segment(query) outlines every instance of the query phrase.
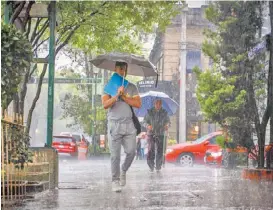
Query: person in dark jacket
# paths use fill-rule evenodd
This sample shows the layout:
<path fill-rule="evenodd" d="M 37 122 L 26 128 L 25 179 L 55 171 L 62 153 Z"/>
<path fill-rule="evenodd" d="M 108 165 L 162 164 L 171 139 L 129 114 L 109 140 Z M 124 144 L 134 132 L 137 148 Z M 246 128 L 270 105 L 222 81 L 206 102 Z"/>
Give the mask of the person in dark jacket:
<path fill-rule="evenodd" d="M 144 118 L 144 123 L 143 123 L 147 130 L 148 138 L 148 150 L 147 163 L 152 173 L 154 171 L 154 167 L 157 171 L 160 171 L 163 163 L 163 157 L 164 135 L 165 131 L 169 129 L 170 123 L 170 119 L 168 115 L 167 111 L 162 108 L 162 100 L 158 99 L 156 99 L 154 103 L 154 107 L 151 109 L 149 109 L 145 117 Z"/>

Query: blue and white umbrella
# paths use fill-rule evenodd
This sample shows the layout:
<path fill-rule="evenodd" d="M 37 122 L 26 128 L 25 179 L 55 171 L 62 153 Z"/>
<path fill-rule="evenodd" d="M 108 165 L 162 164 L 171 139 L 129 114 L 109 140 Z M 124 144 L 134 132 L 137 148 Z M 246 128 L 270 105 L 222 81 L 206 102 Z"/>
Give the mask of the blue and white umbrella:
<path fill-rule="evenodd" d="M 137 109 L 135 109 L 136 116 L 140 117 L 144 117 L 147 113 L 148 109 L 151 109 L 153 106 L 154 108 L 154 102 L 157 98 L 158 99 L 162 100 L 162 107 L 167 111 L 169 116 L 171 116 L 175 114 L 179 106 L 177 102 L 172 99 L 166 94 L 162 92 L 152 91 L 151 91 L 144 93 L 140 94 L 142 104 L 141 108 Z"/>

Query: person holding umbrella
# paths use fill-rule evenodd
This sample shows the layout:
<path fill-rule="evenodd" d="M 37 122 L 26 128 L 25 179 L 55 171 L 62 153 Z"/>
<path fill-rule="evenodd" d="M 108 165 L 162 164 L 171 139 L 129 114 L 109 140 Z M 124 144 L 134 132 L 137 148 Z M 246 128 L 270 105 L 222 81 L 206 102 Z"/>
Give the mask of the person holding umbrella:
<path fill-rule="evenodd" d="M 167 131 L 170 125 L 170 119 L 166 110 L 162 108 L 162 101 L 160 98 L 156 98 L 154 102 L 154 107 L 148 110 L 146 115 L 145 115 L 143 124 L 147 128 L 148 140 L 148 150 L 147 163 L 149 167 L 151 172 L 153 172 L 155 167 L 157 171 L 160 171 L 163 163 L 163 155 L 165 136 L 165 131 Z"/>
<path fill-rule="evenodd" d="M 121 192 L 121 186 L 126 185 L 126 174 L 135 156 L 136 146 L 136 137 L 141 131 L 141 126 L 134 112 L 133 108 L 140 108 L 142 103 L 136 86 L 126 80 L 125 78 L 126 74 L 145 77 L 155 76 L 158 80 L 158 74 L 154 65 L 148 60 L 144 56 L 140 56 L 128 53 L 115 52 L 111 52 L 101 55 L 99 55 L 90 61 L 97 68 L 110 70 L 115 72 L 104 89 L 104 94 L 102 97 L 102 102 L 105 109 L 108 109 L 108 136 L 111 155 L 112 190 L 116 192 Z M 123 146 L 126 154 L 125 162 L 123 163 L 121 173 L 120 171 L 121 145 Z"/>
<path fill-rule="evenodd" d="M 135 155 L 136 147 L 136 129 L 133 122 L 132 117 L 132 107 L 141 108 L 141 100 L 136 86 L 129 81 L 125 88 L 124 86 L 120 86 L 117 91 L 116 95 L 112 96 L 106 93 L 102 97 L 102 103 L 105 109 L 108 109 L 108 135 L 111 154 L 112 187 L 112 190 L 116 192 L 121 192 L 121 186 L 124 186 L 126 183 L 126 173 L 134 159 Z M 116 62 L 115 71 L 120 77 L 124 78 L 127 73 L 127 69 L 128 65 L 124 62 Z M 126 154 L 125 160 L 120 171 L 121 145 L 123 146 Z"/>

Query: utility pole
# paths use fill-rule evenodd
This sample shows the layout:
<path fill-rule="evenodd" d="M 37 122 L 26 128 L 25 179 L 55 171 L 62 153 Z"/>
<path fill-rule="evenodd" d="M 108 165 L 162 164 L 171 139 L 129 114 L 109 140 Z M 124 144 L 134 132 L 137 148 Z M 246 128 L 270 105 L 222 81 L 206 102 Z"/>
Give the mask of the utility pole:
<path fill-rule="evenodd" d="M 186 64 L 187 44 L 187 38 L 186 34 L 187 30 L 187 23 L 186 21 L 188 8 L 186 7 L 182 9 L 181 20 L 181 45 L 180 64 L 180 69 L 179 67 L 180 75 L 180 101 L 179 120 L 179 143 L 186 142 L 186 125 L 187 127 L 186 120 L 187 115 L 186 112 Z"/>
<path fill-rule="evenodd" d="M 53 127 L 53 119 L 54 109 L 53 111 L 54 105 L 54 87 L 55 67 L 55 36 L 56 16 L 56 1 L 51 1 L 49 7 L 49 23 L 50 29 L 49 50 L 49 64 L 48 85 L 48 97 L 47 118 L 47 146 L 51 148 L 52 143 Z"/>
<path fill-rule="evenodd" d="M 271 87 L 269 91 L 270 92 L 270 96 L 267 97 L 271 97 L 271 105 L 273 110 L 273 107 L 273 71 L 273 2 L 271 1 L 269 1 L 269 13 L 270 21 L 271 31 L 269 35 L 269 50 L 270 54 L 269 65 L 269 72 L 268 79 L 270 87 Z M 271 111 L 270 122 L 270 143 L 273 143 L 273 111 Z"/>
<path fill-rule="evenodd" d="M 99 71 L 96 67 L 95 69 L 94 67 L 93 72 L 95 76 L 95 89 L 93 97 L 93 104 L 92 106 L 94 110 L 93 132 L 92 131 L 93 137 L 92 139 L 93 143 L 94 151 L 94 155 L 96 155 L 97 139 L 96 130 L 97 132 L 97 111 L 96 107 L 97 101 L 96 103 L 97 89 L 97 84 L 98 80 L 97 82 L 98 77 L 97 79 L 98 71 Z"/>
<path fill-rule="evenodd" d="M 7 2 L 5 3 L 4 16 L 4 22 L 7 24 L 9 24 L 10 19 L 11 7 L 11 2 Z"/>

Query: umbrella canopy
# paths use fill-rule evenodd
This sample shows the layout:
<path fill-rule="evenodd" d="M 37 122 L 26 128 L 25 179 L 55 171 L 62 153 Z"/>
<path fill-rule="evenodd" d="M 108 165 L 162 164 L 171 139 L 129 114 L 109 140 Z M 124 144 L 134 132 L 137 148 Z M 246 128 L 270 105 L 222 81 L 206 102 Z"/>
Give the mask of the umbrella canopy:
<path fill-rule="evenodd" d="M 144 117 L 147 113 L 148 109 L 151 109 L 153 106 L 154 108 L 154 101 L 157 99 L 161 99 L 162 101 L 162 107 L 168 112 L 169 116 L 173 115 L 176 113 L 177 109 L 179 106 L 177 102 L 172 99 L 166 94 L 162 92 L 150 91 L 142 94 L 140 94 L 142 104 L 141 108 L 137 109 L 135 109 L 136 116 L 140 117 Z"/>
<path fill-rule="evenodd" d="M 93 59 L 91 61 L 92 64 L 99 68 L 105 69 L 113 71 L 115 70 L 115 64 L 117 61 L 122 62 L 126 62 L 128 65 L 128 74 L 131 75 L 147 77 L 152 76 L 157 76 L 157 73 L 156 68 L 150 61 L 146 59 L 142 56 L 138 56 L 133 54 L 114 52 L 106 54 L 100 55 Z"/>

